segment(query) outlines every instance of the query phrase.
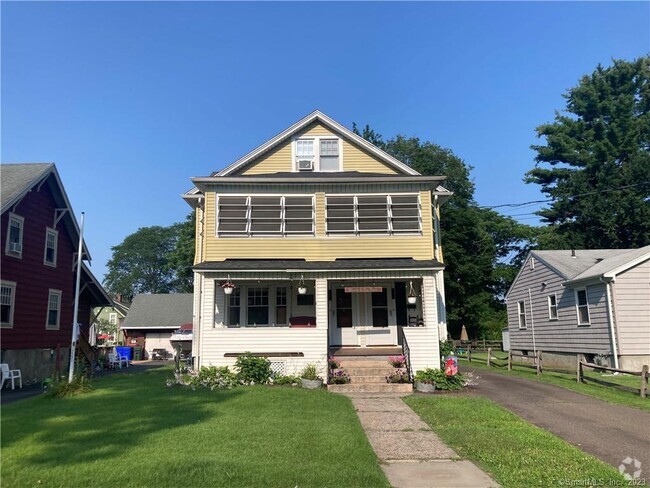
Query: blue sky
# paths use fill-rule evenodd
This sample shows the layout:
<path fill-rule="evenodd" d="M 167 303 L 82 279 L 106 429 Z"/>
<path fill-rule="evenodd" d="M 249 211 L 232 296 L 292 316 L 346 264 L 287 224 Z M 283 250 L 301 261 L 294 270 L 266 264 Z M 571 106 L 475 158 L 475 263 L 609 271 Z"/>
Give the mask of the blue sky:
<path fill-rule="evenodd" d="M 450 148 L 472 166 L 478 204 L 493 205 L 543 198 L 537 187 L 522 183 L 523 174 L 534 165 L 535 127 L 550 120 L 564 105 L 562 94 L 599 63 L 608 65 L 612 58 L 632 59 L 650 52 L 650 2 L 542 3 L 220 3 L 122 2 L 110 3 L 1 3 L 2 162 L 56 162 L 76 213 L 86 211 L 86 239 L 94 259 L 92 269 L 101 280 L 111 248 L 140 227 L 182 221 L 190 209 L 178 196 L 192 186 L 188 178 L 220 169 L 317 108 L 347 126 L 369 124 L 386 138 L 399 133 L 418 136 Z M 529 224 L 534 207 L 506 212 Z"/>

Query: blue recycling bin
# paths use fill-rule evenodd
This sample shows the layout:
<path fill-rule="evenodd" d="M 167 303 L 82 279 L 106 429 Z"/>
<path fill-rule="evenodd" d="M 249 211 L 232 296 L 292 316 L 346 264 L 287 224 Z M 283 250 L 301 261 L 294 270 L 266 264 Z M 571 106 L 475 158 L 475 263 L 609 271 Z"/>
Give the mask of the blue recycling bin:
<path fill-rule="evenodd" d="M 120 347 L 116 347 L 116 352 L 117 350 L 118 355 L 126 357 L 130 362 L 132 359 L 132 354 L 133 352 L 131 347 L 125 346 L 118 346 Z"/>

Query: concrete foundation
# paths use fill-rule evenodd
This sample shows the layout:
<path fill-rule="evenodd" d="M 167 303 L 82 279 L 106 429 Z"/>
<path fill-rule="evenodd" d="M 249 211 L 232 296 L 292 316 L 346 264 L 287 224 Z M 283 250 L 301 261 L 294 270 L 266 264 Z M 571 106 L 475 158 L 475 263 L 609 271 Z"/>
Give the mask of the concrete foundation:
<path fill-rule="evenodd" d="M 56 364 L 56 349 L 3 349 L 1 352 L 1 362 L 9 365 L 10 369 L 20 369 L 24 385 L 39 383 L 46 378 L 51 377 L 55 370 Z M 63 348 L 60 348 L 60 359 L 59 364 L 63 373 L 67 372 L 69 357 L 69 347 Z"/>
<path fill-rule="evenodd" d="M 633 355 L 628 356 L 619 356 L 619 368 L 621 369 L 640 372 L 642 369 L 643 365 L 648 365 L 650 368 L 650 355 Z"/>

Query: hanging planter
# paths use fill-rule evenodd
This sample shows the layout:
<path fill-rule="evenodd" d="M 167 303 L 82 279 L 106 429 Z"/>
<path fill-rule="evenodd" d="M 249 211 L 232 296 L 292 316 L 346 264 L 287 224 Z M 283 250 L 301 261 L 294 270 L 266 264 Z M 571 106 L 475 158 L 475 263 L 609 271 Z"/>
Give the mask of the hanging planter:
<path fill-rule="evenodd" d="M 221 286 L 223 290 L 226 295 L 231 295 L 236 287 L 236 286 L 231 280 L 229 274 L 227 280 L 227 281 L 221 284 Z"/>
<path fill-rule="evenodd" d="M 409 293 L 407 297 L 407 300 L 408 304 L 413 305 L 417 303 L 417 296 L 414 289 L 411 281 L 410 283 L 409 281 Z"/>
<path fill-rule="evenodd" d="M 304 281 L 304 279 L 302 275 L 298 285 L 298 294 L 303 295 L 305 295 L 307 292 L 307 287 Z"/>

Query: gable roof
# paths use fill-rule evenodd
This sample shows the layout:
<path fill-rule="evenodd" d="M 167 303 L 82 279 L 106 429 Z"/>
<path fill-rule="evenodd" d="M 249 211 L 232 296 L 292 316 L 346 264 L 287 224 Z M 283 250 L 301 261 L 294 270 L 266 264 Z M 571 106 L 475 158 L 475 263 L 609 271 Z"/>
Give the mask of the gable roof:
<path fill-rule="evenodd" d="M 340 135 L 368 151 L 386 164 L 404 173 L 411 175 L 416 175 L 420 174 L 408 166 L 364 139 L 318 110 L 315 110 L 269 140 L 256 148 L 241 158 L 217 173 L 212 174 L 212 176 L 226 176 L 243 167 L 310 125 L 315 122 L 319 122 Z"/>
<path fill-rule="evenodd" d="M 1 212 L 3 214 L 18 204 L 33 188 L 44 184 L 48 185 L 57 204 L 63 209 L 68 209 L 62 220 L 73 242 L 78 242 L 80 230 L 69 200 L 55 165 L 51 163 L 2 163 L 0 167 L 0 190 Z M 89 252 L 84 241 L 83 246 L 84 259 L 91 260 Z"/>
<path fill-rule="evenodd" d="M 565 279 L 569 283 L 602 277 L 610 277 L 623 271 L 645 259 L 650 258 L 650 246 L 637 249 L 609 249 L 587 250 L 557 250 L 531 251 L 530 255 L 540 260 Z"/>
<path fill-rule="evenodd" d="M 155 329 L 159 328 L 178 329 L 181 325 L 193 322 L 193 294 L 189 293 L 187 294 L 139 294 L 135 296 L 125 320 L 122 329 Z"/>
<path fill-rule="evenodd" d="M 91 295 L 93 299 L 92 305 L 93 307 L 100 306 L 110 306 L 113 302 L 113 301 L 103 287 L 96 278 L 85 263 L 82 260 L 81 267 L 81 272 L 83 287 L 83 291 L 88 291 Z"/>

